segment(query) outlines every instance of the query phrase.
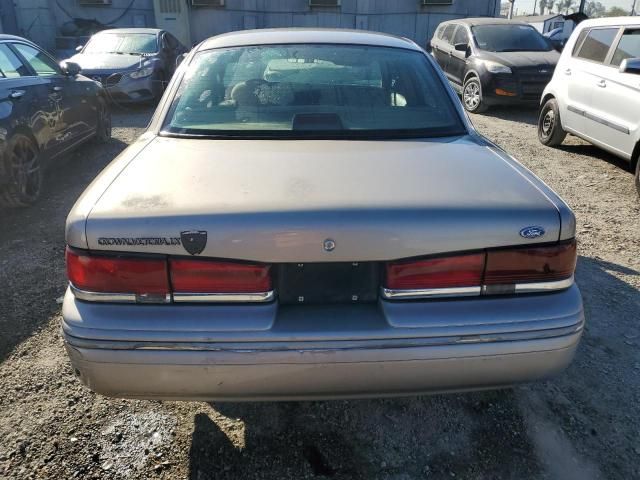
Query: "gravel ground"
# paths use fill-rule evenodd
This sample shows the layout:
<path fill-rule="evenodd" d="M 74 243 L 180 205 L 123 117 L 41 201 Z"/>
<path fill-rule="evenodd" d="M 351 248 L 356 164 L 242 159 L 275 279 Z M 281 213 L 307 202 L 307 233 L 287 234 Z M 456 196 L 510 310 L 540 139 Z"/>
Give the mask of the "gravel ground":
<path fill-rule="evenodd" d="M 59 332 L 60 298 L 65 290 L 63 225 L 67 212 L 86 185 L 113 157 L 142 132 L 152 112 L 139 110 L 114 114 L 114 139 L 106 146 L 87 145 L 51 171 L 43 200 L 34 207 L 19 211 L 0 210 L 0 478 L 163 478 L 167 479 L 248 478 L 474 479 L 627 479 L 640 477 L 640 330 L 640 210 L 631 175 L 622 162 L 572 137 L 558 151 L 539 146 L 535 134 L 535 111 L 499 109 L 472 119 L 483 133 L 509 151 L 559 192 L 577 212 L 580 253 L 577 279 L 585 298 L 588 326 L 576 359 L 567 371 L 553 380 L 501 391 L 385 400 L 243 404 L 217 404 L 112 400 L 92 393 L 75 380 L 65 354 Z"/>

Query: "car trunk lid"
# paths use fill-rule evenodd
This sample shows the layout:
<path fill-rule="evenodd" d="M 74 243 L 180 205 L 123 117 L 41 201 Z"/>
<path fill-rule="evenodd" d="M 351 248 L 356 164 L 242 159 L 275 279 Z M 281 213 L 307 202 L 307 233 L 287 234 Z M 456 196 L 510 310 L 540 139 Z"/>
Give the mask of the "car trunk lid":
<path fill-rule="evenodd" d="M 273 263 L 296 263 L 381 261 L 482 248 L 557 241 L 561 225 L 556 207 L 531 179 L 491 148 L 470 137 L 422 140 L 375 141 L 182 139 L 158 137 L 136 156 L 104 192 L 88 216 L 85 233 L 89 249 L 114 251 L 190 255 Z M 537 238 L 525 238 L 519 233 L 530 226 L 541 227 L 545 233 Z"/>

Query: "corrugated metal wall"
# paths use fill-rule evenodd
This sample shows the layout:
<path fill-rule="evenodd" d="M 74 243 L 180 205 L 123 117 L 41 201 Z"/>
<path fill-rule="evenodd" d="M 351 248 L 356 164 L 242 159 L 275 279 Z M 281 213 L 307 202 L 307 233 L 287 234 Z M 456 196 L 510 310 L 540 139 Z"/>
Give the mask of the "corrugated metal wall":
<path fill-rule="evenodd" d="M 255 28 L 301 27 L 354 28 L 386 32 L 408 37 L 423 45 L 430 39 L 439 23 L 448 19 L 473 16 L 498 16 L 500 0 L 453 0 L 452 5 L 421 6 L 421 0 L 342 0 L 340 8 L 311 8 L 308 0 L 226 0 L 223 8 L 191 7 L 190 23 L 193 43 L 214 35 L 230 31 Z M 60 27 L 72 17 L 96 20 L 114 26 L 155 26 L 153 0 L 113 0 L 110 6 L 83 7 L 78 0 L 0 0 L 4 2 L 14 1 L 20 32 L 50 50 L 54 47 L 56 35 L 60 35 Z M 192 0 L 181 0 L 188 6 Z"/>
<path fill-rule="evenodd" d="M 477 16 L 496 16 L 499 12 L 499 0 L 453 0 L 452 5 L 443 5 L 421 6 L 421 0 L 342 0 L 342 7 L 330 8 L 310 8 L 308 0 L 226 0 L 224 8 L 193 7 L 191 17 L 191 33 L 194 41 L 199 41 L 214 35 L 235 30 L 251 28 L 301 27 L 356 28 L 380 31 L 408 37 L 423 45 L 430 39 L 438 24 L 443 21 L 454 18 Z"/>

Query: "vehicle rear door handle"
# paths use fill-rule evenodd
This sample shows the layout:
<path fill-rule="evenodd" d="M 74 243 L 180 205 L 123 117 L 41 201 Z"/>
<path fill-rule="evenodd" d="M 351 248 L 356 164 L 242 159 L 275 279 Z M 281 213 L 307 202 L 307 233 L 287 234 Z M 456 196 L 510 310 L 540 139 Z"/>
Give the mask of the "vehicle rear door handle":
<path fill-rule="evenodd" d="M 53 86 L 52 89 L 53 92 L 61 92 L 63 89 L 63 87 L 61 86 Z"/>
<path fill-rule="evenodd" d="M 598 82 L 597 85 L 602 88 L 605 88 L 607 85 L 605 80 L 602 80 Z"/>
<path fill-rule="evenodd" d="M 14 99 L 18 99 L 24 96 L 25 92 L 24 90 L 12 90 L 9 95 L 9 98 Z"/>
<path fill-rule="evenodd" d="M 568 68 L 564 71 L 565 75 L 571 76 L 570 75 L 572 74 L 572 70 L 569 68 Z"/>

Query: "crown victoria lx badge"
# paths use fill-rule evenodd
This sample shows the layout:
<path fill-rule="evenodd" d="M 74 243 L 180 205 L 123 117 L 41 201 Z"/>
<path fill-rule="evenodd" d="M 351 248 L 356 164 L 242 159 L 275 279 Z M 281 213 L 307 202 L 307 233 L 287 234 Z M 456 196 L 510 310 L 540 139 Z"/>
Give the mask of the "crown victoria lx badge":
<path fill-rule="evenodd" d="M 539 226 L 529 226 L 521 229 L 519 233 L 521 237 L 528 239 L 538 238 L 544 236 L 545 232 L 544 228 Z"/>

